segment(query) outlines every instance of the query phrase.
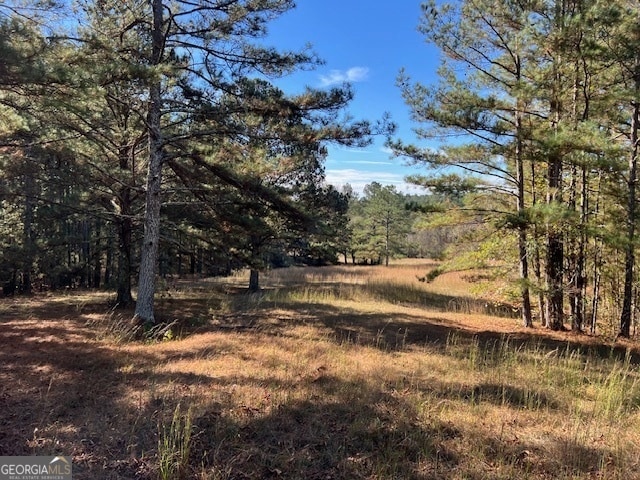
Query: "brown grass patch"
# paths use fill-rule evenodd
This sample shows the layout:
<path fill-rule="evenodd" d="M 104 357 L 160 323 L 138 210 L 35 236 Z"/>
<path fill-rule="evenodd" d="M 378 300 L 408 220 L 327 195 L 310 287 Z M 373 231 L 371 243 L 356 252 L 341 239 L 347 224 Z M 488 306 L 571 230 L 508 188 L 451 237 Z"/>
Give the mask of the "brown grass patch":
<path fill-rule="evenodd" d="M 415 279 L 434 265 L 402 263 L 391 268 L 346 266 L 316 269 L 304 268 L 273 271 L 263 277 L 264 291 L 250 296 L 243 291 L 247 276 L 203 281 L 174 281 L 163 291 L 157 307 L 164 319 L 180 321 L 167 342 L 114 342 L 114 327 L 129 317 L 107 310 L 108 295 L 89 294 L 1 300 L 0 455 L 72 454 L 75 479 L 160 479 L 160 459 L 182 462 L 173 477 L 208 479 L 284 478 L 291 479 L 387 479 L 640 478 L 637 450 L 640 440 L 640 392 L 638 358 L 634 343 L 606 344 L 594 337 L 523 329 L 515 318 L 487 316 L 481 306 L 488 301 L 472 296 L 462 275 L 443 276 L 430 285 Z M 193 422 L 186 460 L 168 456 L 163 440 L 170 437 L 175 411 Z M 184 423 L 174 429 L 179 441 Z"/>

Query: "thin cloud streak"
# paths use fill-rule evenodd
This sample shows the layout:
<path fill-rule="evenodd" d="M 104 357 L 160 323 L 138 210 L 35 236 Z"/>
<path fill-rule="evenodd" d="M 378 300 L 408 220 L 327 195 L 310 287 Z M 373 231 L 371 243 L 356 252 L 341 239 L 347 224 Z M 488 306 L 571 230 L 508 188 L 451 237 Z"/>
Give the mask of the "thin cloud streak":
<path fill-rule="evenodd" d="M 335 149 L 341 151 L 358 154 L 370 154 L 373 153 L 369 150 L 365 148 L 357 148 L 340 146 L 336 146 Z"/>
<path fill-rule="evenodd" d="M 369 69 L 365 67 L 353 67 L 345 71 L 337 70 L 333 70 L 327 75 L 320 75 L 321 86 L 325 87 L 346 82 L 361 82 L 367 80 L 369 75 Z"/>
<path fill-rule="evenodd" d="M 383 185 L 395 185 L 398 192 L 417 194 L 426 192 L 423 188 L 405 182 L 403 175 L 389 172 L 377 172 L 363 171 L 352 169 L 328 169 L 326 172 L 326 182 L 339 189 L 349 183 L 355 192 L 362 194 L 365 186 L 374 182 L 377 182 Z"/>
<path fill-rule="evenodd" d="M 395 164 L 393 162 L 383 161 L 377 161 L 357 160 L 351 161 L 349 160 L 342 163 L 354 164 L 369 165 L 391 165 Z"/>

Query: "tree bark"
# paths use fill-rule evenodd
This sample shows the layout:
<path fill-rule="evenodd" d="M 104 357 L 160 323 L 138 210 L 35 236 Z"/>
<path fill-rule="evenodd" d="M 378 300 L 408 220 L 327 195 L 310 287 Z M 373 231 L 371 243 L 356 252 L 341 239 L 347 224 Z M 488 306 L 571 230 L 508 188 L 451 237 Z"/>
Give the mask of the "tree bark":
<path fill-rule="evenodd" d="M 138 294 L 135 313 L 135 319 L 141 323 L 148 324 L 155 324 L 154 308 L 155 281 L 157 266 L 159 245 L 160 227 L 161 193 L 162 169 L 164 161 L 163 142 L 161 127 L 162 101 L 161 77 L 153 77 L 149 90 L 149 103 L 147 119 L 149 138 L 149 161 L 148 165 L 143 239 L 138 286 Z M 163 48 L 163 9 L 162 0 L 153 0 L 152 6 L 153 12 L 152 47 L 152 65 L 160 64 Z"/>
<path fill-rule="evenodd" d="M 385 220 L 385 266 L 387 267 L 389 266 L 390 248 L 390 221 L 389 214 L 387 214 L 387 216 Z"/>
<path fill-rule="evenodd" d="M 121 210 L 122 217 L 117 222 L 119 240 L 118 247 L 118 262 L 117 285 L 117 289 L 116 306 L 123 308 L 133 304 L 133 298 L 131 292 L 131 278 L 132 270 L 131 266 L 132 242 L 132 224 L 131 219 L 127 214 L 128 208 Z"/>
<path fill-rule="evenodd" d="M 22 265 L 22 281 L 19 289 L 24 293 L 28 294 L 32 294 L 32 281 L 31 274 L 33 267 L 33 262 L 35 250 L 33 226 L 34 213 L 35 193 L 36 186 L 32 170 L 25 173 L 24 182 L 25 200 L 24 207 L 23 230 L 23 237 L 24 255 Z"/>
<path fill-rule="evenodd" d="M 251 269 L 250 272 L 249 286 L 248 288 L 249 292 L 257 292 L 260 290 L 259 279 L 259 271 L 256 269 Z"/>
<path fill-rule="evenodd" d="M 547 304 L 547 312 L 548 326 L 553 330 L 562 330 L 564 327 L 564 319 L 563 302 L 564 296 L 563 279 L 564 247 L 562 234 L 557 225 L 548 225 L 547 238 L 547 260 L 546 264 L 547 290 L 548 297 Z M 549 182 L 548 204 L 552 205 L 560 202 L 561 176 L 561 166 L 562 160 L 558 157 L 550 158 L 548 178 Z"/>
<path fill-rule="evenodd" d="M 518 234 L 519 267 L 521 280 L 522 322 L 525 327 L 533 327 L 531 308 L 531 303 L 529 289 L 529 269 L 527 249 L 527 236 L 528 222 L 526 222 L 524 217 L 525 209 L 525 185 L 523 153 L 522 128 L 522 111 L 521 100 L 517 100 L 515 115 L 515 130 L 516 138 L 515 151 L 517 194 L 517 212 L 519 217 Z M 516 76 L 519 81 L 520 77 L 521 64 L 519 54 L 516 57 Z"/>
<path fill-rule="evenodd" d="M 547 316 L 549 323 L 549 328 L 553 330 L 560 330 L 564 329 L 563 295 L 563 290 L 560 278 L 562 277 L 562 269 L 558 267 L 563 258 L 563 252 L 562 243 L 555 235 L 550 237 L 547 246 L 549 250 L 548 258 L 547 273 L 549 288 L 547 307 Z"/>
<path fill-rule="evenodd" d="M 96 289 L 100 288 L 101 283 L 102 269 L 102 256 L 103 252 L 101 246 L 102 224 L 98 218 L 95 223 L 95 239 L 93 255 L 93 273 L 92 286 Z"/>
<path fill-rule="evenodd" d="M 620 330 L 619 335 L 622 337 L 629 337 L 632 320 L 632 311 L 633 287 L 635 268 L 635 237 L 636 209 L 637 158 L 638 156 L 638 133 L 640 117 L 640 102 L 634 100 L 633 105 L 633 112 L 631 122 L 631 151 L 629 157 L 628 190 L 627 223 L 625 257 L 625 273 L 623 295 L 623 301 L 620 324 Z M 636 95 L 640 90 L 640 73 L 636 73 L 635 86 Z M 639 61 L 636 63 L 636 70 L 640 69 Z"/>
<path fill-rule="evenodd" d="M 585 230 L 588 218 L 588 190 L 587 186 L 588 180 L 586 167 L 581 167 L 581 193 L 580 216 L 580 226 L 577 239 L 578 243 L 575 253 L 571 303 L 572 323 L 572 329 L 579 332 L 583 331 L 586 316 L 585 307 L 585 295 L 587 278 L 585 274 L 586 256 L 586 245 L 587 239 Z"/>
<path fill-rule="evenodd" d="M 106 247 L 106 253 L 104 275 L 104 285 L 107 287 L 111 287 L 111 277 L 113 265 L 112 266 L 113 258 L 113 241 L 112 236 L 109 231 L 107 234 Z"/>
<path fill-rule="evenodd" d="M 546 306 L 548 327 L 553 330 L 564 330 L 564 247 L 562 227 L 547 221 L 547 246 L 546 265 L 547 299 Z M 562 202 L 562 180 L 563 160 L 561 151 L 557 146 L 553 146 L 548 158 L 547 179 L 547 205 L 552 209 L 561 208 Z M 561 73 L 563 62 L 561 55 L 561 47 L 558 43 L 554 48 L 556 52 L 553 62 L 553 83 L 550 104 L 552 135 L 558 135 L 562 111 L 562 93 L 563 77 Z M 565 4 L 563 0 L 558 0 L 555 5 L 556 27 L 559 31 L 558 36 L 564 30 Z"/>
<path fill-rule="evenodd" d="M 541 287 L 543 283 L 542 274 L 540 247 L 541 235 L 538 227 L 538 223 L 534 221 L 532 234 L 534 239 L 533 246 L 533 265 L 534 273 L 537 285 L 537 292 L 538 314 L 540 322 L 543 327 L 547 327 L 547 322 L 544 293 Z M 538 204 L 537 196 L 536 175 L 536 164 L 532 161 L 530 162 L 531 170 L 531 194 L 532 198 L 531 202 L 534 207 Z"/>

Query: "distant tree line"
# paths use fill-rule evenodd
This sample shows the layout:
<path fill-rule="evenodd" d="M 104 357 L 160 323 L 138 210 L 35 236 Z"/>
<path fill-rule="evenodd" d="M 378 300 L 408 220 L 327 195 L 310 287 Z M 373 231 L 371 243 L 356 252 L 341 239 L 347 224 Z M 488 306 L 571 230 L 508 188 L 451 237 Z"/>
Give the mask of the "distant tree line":
<path fill-rule="evenodd" d="M 343 114 L 354 94 L 348 86 L 288 94 L 273 85 L 273 79 L 320 64 L 311 50 L 280 52 L 264 43 L 269 22 L 295 6 L 291 0 L 53 0 L 5 1 L 0 7 L 0 281 L 4 293 L 77 286 L 114 288 L 118 305 L 133 304 L 132 287 L 137 286 L 135 318 L 152 324 L 156 274 L 221 274 L 243 266 L 252 270 L 250 288 L 259 288 L 259 271 L 269 266 L 334 262 L 387 264 L 394 256 L 419 255 L 444 256 L 447 242 L 466 240 L 449 261 L 467 265 L 500 264 L 517 285 L 523 325 L 532 326 L 535 319 L 551 329 L 594 330 L 598 317 L 616 318 L 618 335 L 630 337 L 638 308 L 638 157 L 640 118 L 640 6 L 626 1 L 565 0 L 424 2 L 419 30 L 443 54 L 438 83 L 425 86 L 402 72 L 397 81 L 417 124 L 418 145 L 390 139 L 393 152 L 425 170 L 408 180 L 425 188 L 425 195 L 415 199 L 374 182 L 360 196 L 325 185 L 323 172 L 327 144 L 366 145 L 375 134 L 390 135 L 394 127 L 384 118 L 378 123 L 351 120 Z"/>

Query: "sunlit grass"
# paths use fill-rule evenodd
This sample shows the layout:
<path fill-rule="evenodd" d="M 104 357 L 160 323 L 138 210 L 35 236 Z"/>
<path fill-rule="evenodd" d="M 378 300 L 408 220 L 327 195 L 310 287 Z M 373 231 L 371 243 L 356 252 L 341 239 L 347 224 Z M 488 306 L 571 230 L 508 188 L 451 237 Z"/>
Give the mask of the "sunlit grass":
<path fill-rule="evenodd" d="M 285 337 L 260 334 L 213 334 L 175 344 L 171 356 L 153 368 L 152 375 L 197 375 L 203 380 L 191 387 L 190 398 L 196 412 L 206 416 L 212 400 L 222 411 L 217 421 L 238 433 L 259 424 L 271 429 L 271 434 L 256 443 L 205 432 L 211 445 L 226 440 L 227 455 L 219 452 L 214 462 L 216 471 L 255 473 L 269 465 L 294 477 L 309 469 L 319 468 L 312 458 L 299 458 L 297 449 L 305 446 L 295 441 L 296 428 L 302 428 L 303 439 L 316 455 L 331 435 L 334 441 L 349 446 L 339 470 L 346 479 L 357 472 L 381 478 L 439 475 L 443 478 L 463 478 L 480 473 L 496 478 L 588 478 L 592 472 L 606 472 L 608 478 L 623 478 L 636 468 L 634 449 L 638 440 L 637 367 L 563 351 L 551 359 L 541 345 L 515 346 L 506 337 L 484 345 L 475 338 L 465 341 L 453 337 L 443 348 L 427 347 L 418 350 L 389 352 L 370 346 L 336 343 L 326 332 L 312 336 L 309 327 L 287 328 Z M 276 438 L 285 445 L 270 454 L 269 438 Z M 203 354 L 177 361 L 174 356 L 199 351 Z M 605 367 L 621 368 L 624 374 L 605 375 Z M 327 447 L 339 453 L 340 446 L 331 442 Z M 241 455 L 249 449 L 251 461 Z"/>
<path fill-rule="evenodd" d="M 197 393 L 211 382 L 220 384 L 214 405 L 225 405 L 209 443 L 226 442 L 228 451 L 209 456 L 209 467 L 200 469 L 201 478 L 232 478 L 266 471 L 296 477 L 317 472 L 321 464 L 330 465 L 335 478 L 592 478 L 632 478 L 640 472 L 634 451 L 640 436 L 638 369 L 629 359 L 597 356 L 560 342 L 552 347 L 541 337 L 524 342 L 504 333 L 485 338 L 453 329 L 444 341 L 416 343 L 409 326 L 394 333 L 392 342 L 384 328 L 397 328 L 405 319 L 419 317 L 421 312 L 440 312 L 441 321 L 456 326 L 474 326 L 474 308 L 484 314 L 477 297 L 456 297 L 465 281 L 460 275 L 452 275 L 447 287 L 420 282 L 414 277 L 425 268 L 405 265 L 394 269 L 347 267 L 277 270 L 263 277 L 263 293 L 235 296 L 223 306 L 226 317 L 249 315 L 251 330 L 207 334 L 178 343 L 185 352 L 206 352 L 175 361 L 175 352 L 150 374 L 196 375 L 204 380 L 192 389 L 192 403 L 206 418 L 210 403 Z M 257 424 L 273 433 L 248 442 L 241 432 Z M 381 327 L 367 328 L 366 321 L 372 313 L 390 318 Z M 481 316 L 485 330 L 505 320 Z M 282 446 L 272 449 L 267 442 L 276 437 Z M 325 309 L 337 318 L 329 322 L 323 317 Z M 351 324 L 349 336 L 337 331 Z M 242 285 L 244 277 L 236 276 L 233 283 Z M 144 348 L 167 350 L 161 346 Z"/>
<path fill-rule="evenodd" d="M 473 295 L 470 291 L 470 284 L 465 274 L 454 272 L 441 275 L 432 282 L 425 281 L 425 275 L 437 265 L 429 260 L 421 263 L 401 263 L 390 267 L 380 266 L 371 267 L 347 265 L 319 268 L 299 268 L 272 270 L 263 276 L 263 285 L 267 294 L 260 299 L 275 303 L 291 301 L 302 303 L 327 303 L 343 301 L 372 303 L 379 302 L 395 305 L 415 305 L 447 312 L 469 314 L 473 313 L 495 315 L 507 317 L 518 317 L 518 311 L 506 303 Z M 234 280 L 242 285 L 243 277 L 240 275 L 235 275 Z"/>
<path fill-rule="evenodd" d="M 63 299 L 51 305 L 64 306 L 59 319 L 49 319 L 67 329 L 73 326 L 86 337 L 76 337 L 67 363 L 100 381 L 80 383 L 76 388 L 57 388 L 55 367 L 61 363 L 47 360 L 49 380 L 27 392 L 40 391 L 41 398 L 31 406 L 41 413 L 31 455 L 54 445 L 74 452 L 80 478 L 113 479 L 113 472 L 97 465 L 126 464 L 136 468 L 122 477 L 146 479 L 175 476 L 205 480 L 245 478 L 426 479 L 640 479 L 640 389 L 637 353 L 600 345 L 585 337 L 521 328 L 515 318 L 487 317 L 483 299 L 468 293 L 469 280 L 460 274 L 448 274 L 431 283 L 418 281 L 432 264 L 403 264 L 391 268 L 346 266 L 273 270 L 262 276 L 262 292 L 247 294 L 245 271 L 227 279 L 178 281 L 168 287 L 158 304 L 165 319 L 197 323 L 169 341 L 123 343 L 99 332 L 101 325 L 113 320 L 111 311 L 95 312 L 105 300 L 102 296 L 80 298 L 81 309 Z M 23 323 L 16 317 L 7 326 L 19 333 L 40 327 L 47 309 L 18 303 L 9 310 L 28 312 L 32 319 Z M 92 357 L 76 353 L 84 341 L 102 362 L 85 365 Z M 38 350 L 26 349 L 18 358 L 23 362 Z M 20 378 L 7 378 L 9 362 L 1 377 L 6 385 Z M 55 355 L 64 355 L 63 343 L 55 343 Z M 175 420 L 177 412 L 189 412 L 188 418 Z M 20 418 L 17 404 L 10 418 Z"/>

